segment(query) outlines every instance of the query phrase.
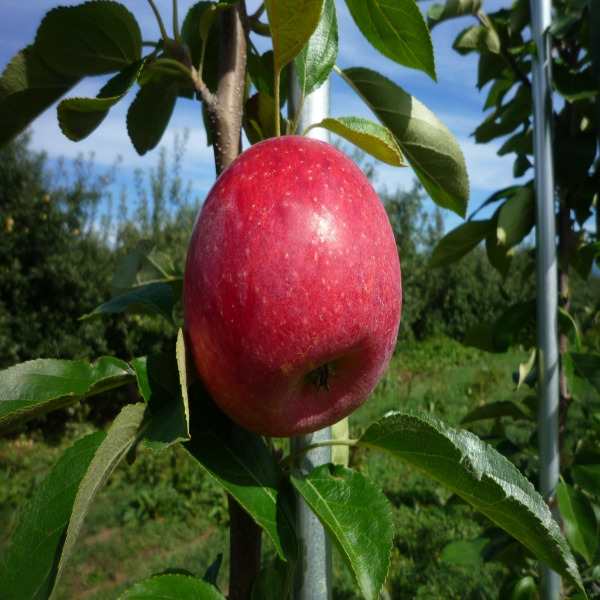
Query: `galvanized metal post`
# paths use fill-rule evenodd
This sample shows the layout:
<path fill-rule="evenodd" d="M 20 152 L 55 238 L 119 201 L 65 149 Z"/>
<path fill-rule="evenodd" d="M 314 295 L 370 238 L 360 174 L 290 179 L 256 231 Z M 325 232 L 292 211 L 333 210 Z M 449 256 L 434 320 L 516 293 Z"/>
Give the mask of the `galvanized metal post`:
<path fill-rule="evenodd" d="M 555 214 L 552 131 L 551 66 L 550 47 L 548 29 L 551 23 L 551 0 L 530 0 L 533 39 L 537 48 L 537 55 L 533 63 L 534 141 L 536 200 L 537 312 L 537 331 L 539 354 L 539 393 L 538 430 L 540 461 L 540 491 L 550 505 L 554 505 L 554 496 L 559 477 L 559 439 L 558 435 L 559 401 L 559 361 L 557 319 L 558 301 Z M 547 600 L 558 600 L 561 592 L 561 580 L 557 573 L 544 566 L 542 570 L 542 599 Z"/>
<path fill-rule="evenodd" d="M 300 545 L 300 559 L 297 567 L 294 594 L 295 600 L 331 600 L 331 548 L 328 536 L 317 518 L 302 498 L 297 495 L 297 513 L 296 522 Z M 329 115 L 329 80 L 317 90 L 304 99 L 298 125 L 298 132 L 302 133 L 309 125 L 316 123 Z M 302 472 L 309 473 L 314 467 L 331 462 L 331 447 L 323 447 L 309 451 L 303 455 L 300 467 Z M 291 451 L 296 451 L 316 442 L 323 441 L 331 438 L 330 427 L 311 434 L 291 439 Z M 290 118 L 293 118 L 302 100 L 295 76 L 291 76 Z M 309 136 L 328 142 L 328 134 L 323 128 L 310 131 Z"/>

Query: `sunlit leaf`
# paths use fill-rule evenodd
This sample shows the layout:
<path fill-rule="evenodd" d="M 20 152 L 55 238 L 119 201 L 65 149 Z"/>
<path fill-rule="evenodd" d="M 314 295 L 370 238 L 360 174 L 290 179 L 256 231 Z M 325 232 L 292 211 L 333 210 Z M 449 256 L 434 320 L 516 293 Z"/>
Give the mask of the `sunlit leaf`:
<path fill-rule="evenodd" d="M 423 71 L 436 80 L 433 48 L 428 28 L 415 0 L 396 0 L 390 3 L 384 0 L 345 0 L 350 12 L 356 24 L 369 42 L 385 56 L 403 65 Z"/>
<path fill-rule="evenodd" d="M 379 160 L 393 166 L 405 166 L 401 151 L 394 137 L 386 127 L 363 118 L 357 117 L 338 117 L 334 118 L 327 118 L 318 123 L 311 125 L 310 129 L 317 127 L 322 127 L 345 139 Z"/>
<path fill-rule="evenodd" d="M 68 406 L 84 398 L 124 385 L 132 380 L 133 374 L 127 364 L 113 357 L 103 357 L 92 363 L 82 360 L 37 359 L 13 366 L 0 372 L 0 430 L 5 430 L 15 425 L 54 410 Z"/>
<path fill-rule="evenodd" d="M 430 414 L 419 415 L 395 412 L 388 415 L 368 428 L 358 442 L 362 445 L 385 451 L 415 467 L 419 470 L 448 488 L 518 540 L 540 560 L 572 582 L 579 590 L 584 588 L 573 555 L 557 524 L 543 499 L 531 484 L 510 461 L 470 432 L 452 429 Z"/>
<path fill-rule="evenodd" d="M 379 119 L 394 135 L 403 153 L 426 190 L 434 201 L 441 206 L 452 210 L 461 216 L 465 215 L 469 192 L 469 183 L 464 157 L 454 137 L 429 109 L 394 83 L 378 73 L 364 68 L 353 68 L 343 71 L 343 76 L 359 94 Z"/>
<path fill-rule="evenodd" d="M 393 523 L 390 505 L 381 491 L 360 473 L 338 465 L 324 465 L 314 469 L 305 477 L 292 474 L 292 483 L 321 521 L 352 572 L 363 595 L 368 600 L 378 600 L 380 592 L 388 572 L 392 547 Z"/>

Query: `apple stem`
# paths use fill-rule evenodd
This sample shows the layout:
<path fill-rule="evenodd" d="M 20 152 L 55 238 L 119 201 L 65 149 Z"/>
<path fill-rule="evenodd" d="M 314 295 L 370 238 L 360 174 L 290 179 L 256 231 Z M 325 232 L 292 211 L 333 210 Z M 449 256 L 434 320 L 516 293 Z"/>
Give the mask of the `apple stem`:
<path fill-rule="evenodd" d="M 280 79 L 281 75 L 280 71 L 276 69 L 274 76 L 274 87 L 275 121 L 275 137 L 279 137 L 281 135 L 280 112 Z"/>
<path fill-rule="evenodd" d="M 331 439 L 319 442 L 315 442 L 295 451 L 284 458 L 281 464 L 283 468 L 289 468 L 294 463 L 296 459 L 302 456 L 307 452 L 316 448 L 336 446 L 348 446 L 350 447 L 359 445 L 360 441 L 356 439 L 338 439 L 340 440 Z"/>

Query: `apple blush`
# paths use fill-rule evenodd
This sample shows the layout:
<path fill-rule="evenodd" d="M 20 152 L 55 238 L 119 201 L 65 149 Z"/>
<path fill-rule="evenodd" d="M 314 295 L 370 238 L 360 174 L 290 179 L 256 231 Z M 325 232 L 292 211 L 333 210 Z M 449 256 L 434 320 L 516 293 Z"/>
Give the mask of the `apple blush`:
<path fill-rule="evenodd" d="M 300 435 L 323 428 L 350 414 L 366 400 L 387 367 L 396 342 L 401 312 L 401 271 L 396 244 L 384 207 L 364 174 L 349 158 L 329 144 L 300 136 L 285 136 L 260 142 L 244 152 L 220 175 L 199 212 L 189 245 L 184 284 L 184 308 L 186 337 L 199 374 L 217 405 L 242 427 L 260 434 L 279 437 Z"/>

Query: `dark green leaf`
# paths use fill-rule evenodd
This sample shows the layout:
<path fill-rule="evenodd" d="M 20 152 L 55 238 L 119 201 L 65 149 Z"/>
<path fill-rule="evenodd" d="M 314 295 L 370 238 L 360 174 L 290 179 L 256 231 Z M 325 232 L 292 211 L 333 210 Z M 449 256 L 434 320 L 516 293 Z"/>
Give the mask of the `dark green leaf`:
<path fill-rule="evenodd" d="M 463 30 L 456 38 L 453 44 L 453 48 L 461 54 L 466 54 L 473 51 L 488 52 L 499 54 L 501 49 L 501 43 L 496 31 L 488 27 L 481 25 L 476 25 Z"/>
<path fill-rule="evenodd" d="M 461 424 L 467 424 L 482 420 L 490 419 L 494 419 L 502 417 L 510 417 L 514 419 L 518 419 L 531 420 L 533 417 L 525 407 L 519 406 L 516 402 L 508 401 L 498 401 L 484 404 L 471 411 L 461 420 Z"/>
<path fill-rule="evenodd" d="M 141 33 L 135 18 L 122 4 L 108 0 L 94 0 L 75 6 L 55 8 L 46 14 L 37 31 L 35 42 L 35 47 L 53 69 L 63 74 L 75 77 L 79 77 L 119 71 L 141 59 Z"/>
<path fill-rule="evenodd" d="M 294 571 L 291 564 L 287 563 L 276 557 L 275 559 L 262 568 L 257 577 L 253 586 L 252 591 L 251 600 L 279 600 L 290 597 L 291 590 L 293 583 L 293 577 Z"/>
<path fill-rule="evenodd" d="M 188 367 L 182 332 L 178 334 L 176 353 L 164 353 L 136 359 L 131 363 L 136 375 L 139 391 L 149 408 L 143 442 L 145 446 L 155 450 L 162 450 L 178 442 L 190 440 L 189 423 L 188 382 Z"/>
<path fill-rule="evenodd" d="M 553 65 L 552 78 L 552 82 L 555 88 L 561 95 L 565 99 L 570 102 L 593 98 L 599 93 L 599 82 L 596 81 L 591 67 L 587 69 L 583 70 L 572 71 L 562 64 Z"/>
<path fill-rule="evenodd" d="M 213 562 L 209 566 L 203 576 L 203 580 L 211 584 L 216 586 L 219 573 L 222 564 L 223 558 L 223 554 L 219 553 Z"/>
<path fill-rule="evenodd" d="M 82 319 L 109 314 L 116 314 L 126 312 L 144 314 L 157 314 L 166 318 L 167 320 L 172 321 L 172 312 L 175 301 L 172 284 L 163 282 L 157 282 L 138 286 L 102 304 L 86 315 Z"/>
<path fill-rule="evenodd" d="M 126 405 L 115 419 L 89 465 L 87 470 L 79 485 L 66 531 L 64 542 L 56 572 L 55 585 L 57 585 L 72 553 L 85 518 L 97 494 L 107 481 L 114 470 L 126 455 L 141 434 L 141 428 L 147 407 L 144 403 Z"/>
<path fill-rule="evenodd" d="M 565 37 L 570 31 L 578 22 L 581 16 L 577 14 L 566 14 L 555 19 L 550 27 L 549 31 L 552 36 L 559 39 Z"/>
<path fill-rule="evenodd" d="M 0 372 L 0 430 L 8 429 L 16 424 L 72 404 L 85 397 L 124 385 L 130 381 L 133 375 L 127 364 L 115 358 L 103 357 L 91 364 L 82 360 L 78 361 L 47 359 L 38 359 L 13 366 Z"/>
<path fill-rule="evenodd" d="M 575 464 L 571 467 L 571 472 L 574 480 L 577 485 L 590 494 L 600 497 L 600 454 L 592 455 L 591 460 L 587 457 L 582 458 L 576 455 Z"/>
<path fill-rule="evenodd" d="M 486 254 L 491 265 L 499 272 L 503 279 L 507 276 L 514 250 L 504 245 L 499 243 L 497 232 L 498 228 L 498 220 L 499 208 L 494 214 L 492 221 L 492 229 L 486 238 Z"/>
<path fill-rule="evenodd" d="M 306 44 L 317 27 L 323 10 L 324 0 L 265 0 L 265 4 L 272 37 L 274 56 L 274 67 L 276 71 L 280 71 L 297 56 Z"/>
<path fill-rule="evenodd" d="M 575 353 L 571 352 L 570 357 L 573 362 L 576 374 L 586 380 L 600 392 L 600 354 L 588 353 Z"/>
<path fill-rule="evenodd" d="M 96 452 L 106 437 L 105 432 L 96 432 L 81 439 L 68 449 L 64 453 L 41 484 L 37 485 L 31 498 L 22 509 L 19 522 L 6 552 L 0 565 L 0 597 L 4 600 L 46 600 L 50 595 L 53 585 L 66 528 L 72 513 L 73 505 L 78 489 Z"/>
<path fill-rule="evenodd" d="M 480 568 L 483 561 L 482 553 L 489 540 L 485 538 L 478 538 L 474 540 L 460 540 L 451 542 L 444 547 L 440 556 L 441 560 L 448 563 L 471 568 Z"/>
<path fill-rule="evenodd" d="M 403 159 L 399 146 L 391 132 L 386 127 L 364 118 L 356 117 L 338 117 L 334 118 L 327 118 L 319 123 L 311 125 L 309 129 L 316 127 L 322 127 L 340 136 L 381 161 L 394 166 L 405 166 L 406 164 Z"/>
<path fill-rule="evenodd" d="M 490 87 L 484 106 L 484 110 L 491 108 L 500 106 L 505 96 L 515 83 L 515 79 L 511 77 L 498 77 Z"/>
<path fill-rule="evenodd" d="M 58 74 L 49 67 L 34 47 L 29 46 L 15 55 L 8 64 L 0 78 L 0 146 L 5 144 L 29 126 L 31 122 L 76 84 L 79 79 Z"/>
<path fill-rule="evenodd" d="M 431 415 L 416 415 L 404 413 L 392 413 L 368 428 L 360 440 L 360 444 L 388 452 L 414 466 L 435 480 L 443 484 L 517 539 L 539 559 L 570 581 L 582 591 L 583 587 L 576 563 L 570 550 L 544 500 L 529 482 L 510 461 L 470 432 L 452 429 Z"/>
<path fill-rule="evenodd" d="M 119 600 L 227 600 L 215 587 L 200 579 L 182 574 L 166 574 L 155 576 L 134 585 L 119 596 Z"/>
<path fill-rule="evenodd" d="M 513 177 L 517 178 L 521 177 L 525 174 L 528 169 L 532 167 L 532 164 L 526 155 L 518 155 L 513 165 Z"/>
<path fill-rule="evenodd" d="M 422 14 L 414 0 L 397 0 L 391 4 L 384 0 L 345 0 L 355 22 L 368 41 L 385 56 L 405 66 L 421 70 L 435 80 L 436 76 L 433 49 L 429 32 Z"/>
<path fill-rule="evenodd" d="M 533 133 L 532 129 L 528 129 L 527 131 L 518 133 L 509 138 L 501 147 L 498 151 L 498 155 L 502 156 L 513 152 L 522 155 L 533 155 Z"/>
<path fill-rule="evenodd" d="M 510 31 L 513 35 L 521 32 L 530 22 L 530 5 L 529 0 L 515 0 L 513 3 L 510 14 Z"/>
<path fill-rule="evenodd" d="M 112 107 L 122 99 L 136 79 L 142 67 L 141 61 L 127 67 L 108 81 L 106 85 L 101 89 L 96 98 L 70 98 L 62 101 L 58 107 L 58 119 L 61 129 L 65 136 L 74 141 L 79 141 L 85 138 L 100 125 Z"/>
<path fill-rule="evenodd" d="M 457 261 L 476 247 L 486 236 L 490 230 L 492 224 L 490 220 L 483 220 L 481 221 L 467 221 L 456 228 L 443 237 L 437 244 L 433 251 L 429 264 L 430 268 L 445 266 Z"/>
<path fill-rule="evenodd" d="M 284 485 L 283 475 L 277 462 L 262 438 L 236 426 L 219 411 L 198 381 L 190 390 L 191 412 L 191 441 L 185 445 L 191 455 L 209 475 L 225 488 L 265 531 L 273 543 L 278 555 L 284 560 L 293 560 L 297 550 L 293 512 Z"/>
<path fill-rule="evenodd" d="M 276 136 L 275 125 L 275 112 L 274 101 L 272 97 L 259 91 L 247 100 L 245 106 L 243 120 L 244 130 L 251 144 Z"/>
<path fill-rule="evenodd" d="M 363 98 L 384 125 L 394 134 L 404 155 L 411 165 L 420 181 L 433 200 L 441 206 L 452 210 L 461 216 L 465 215 L 469 192 L 468 178 L 464 157 L 455 139 L 450 132 L 429 109 L 394 83 L 376 72 L 361 68 L 351 68 L 343 72 L 344 77 Z"/>
<path fill-rule="evenodd" d="M 479 57 L 477 86 L 480 90 L 487 83 L 492 80 L 500 77 L 505 78 L 510 78 L 511 74 L 510 70 L 507 66 L 505 59 L 499 54 L 488 52 L 482 52 Z"/>
<path fill-rule="evenodd" d="M 586 496 L 561 480 L 557 487 L 557 496 L 560 512 L 564 526 L 565 535 L 574 550 L 580 554 L 586 561 L 588 565 L 592 565 L 597 550 L 600 537 L 599 525 L 592 507 Z"/>
<path fill-rule="evenodd" d="M 496 228 L 496 234 L 498 243 L 506 248 L 511 248 L 521 242 L 526 235 L 530 232 L 534 224 L 534 197 L 532 188 L 528 186 L 522 187 L 501 206 L 498 213 Z"/>
<path fill-rule="evenodd" d="M 445 4 L 434 4 L 429 7 L 427 15 L 430 29 L 442 22 L 451 19 L 467 15 L 476 15 L 481 8 L 482 0 L 447 0 Z"/>
<path fill-rule="evenodd" d="M 170 120 L 178 95 L 178 84 L 173 81 L 166 84 L 152 82 L 140 88 L 136 97 L 129 108 L 127 116 L 127 129 L 131 140 L 138 154 L 143 155 L 157 146 Z"/>
<path fill-rule="evenodd" d="M 391 508 L 384 494 L 372 483 L 357 471 L 329 464 L 314 469 L 305 477 L 292 474 L 292 483 L 325 527 L 354 576 L 363 596 L 369 600 L 378 600 L 388 571 L 392 547 L 393 527 Z"/>
<path fill-rule="evenodd" d="M 587 279 L 591 272 L 594 263 L 600 255 L 600 242 L 592 242 L 579 247 L 573 254 L 571 258 L 574 267 L 583 279 Z"/>
<path fill-rule="evenodd" d="M 325 82 L 334 66 L 338 51 L 338 27 L 334 0 L 325 0 L 321 17 L 318 26 L 294 62 L 302 97 L 306 97 Z"/>

